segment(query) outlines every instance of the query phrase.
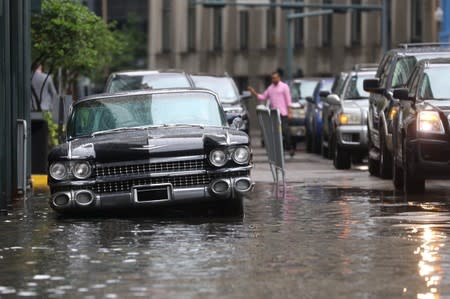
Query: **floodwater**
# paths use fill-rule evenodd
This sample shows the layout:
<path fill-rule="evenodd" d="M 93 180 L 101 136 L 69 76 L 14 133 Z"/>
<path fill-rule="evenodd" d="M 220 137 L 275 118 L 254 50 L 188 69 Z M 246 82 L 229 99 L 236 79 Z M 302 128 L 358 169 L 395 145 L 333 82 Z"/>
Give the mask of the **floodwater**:
<path fill-rule="evenodd" d="M 272 185 L 258 184 L 252 196 L 245 201 L 245 216 L 241 218 L 222 218 L 190 212 L 134 217 L 119 217 L 61 218 L 48 208 L 45 197 L 31 199 L 24 206 L 16 204 L 9 215 L 0 216 L 0 298 L 23 296 L 49 298 L 247 298 L 450 298 L 450 203 L 448 190 L 407 198 L 387 192 L 305 186 L 301 184 L 288 185 L 285 199 L 276 199 Z"/>

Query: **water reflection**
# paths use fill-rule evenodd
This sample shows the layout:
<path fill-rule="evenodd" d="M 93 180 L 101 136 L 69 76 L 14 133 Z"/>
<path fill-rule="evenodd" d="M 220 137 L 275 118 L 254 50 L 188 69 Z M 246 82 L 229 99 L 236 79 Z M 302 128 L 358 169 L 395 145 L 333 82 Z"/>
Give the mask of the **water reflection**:
<path fill-rule="evenodd" d="M 431 194 L 426 200 L 398 197 L 394 193 L 298 184 L 289 184 L 286 189 L 286 197 L 279 198 L 271 185 L 258 185 L 252 197 L 245 201 L 245 218 L 234 219 L 195 212 L 177 211 L 132 217 L 126 216 L 78 218 L 57 218 L 44 201 L 32 200 L 26 208 L 16 207 L 10 215 L 0 218 L 0 297 L 8 296 L 64 297 L 129 298 L 133 297 L 174 298 L 267 298 L 312 298 L 397 298 L 401 296 L 423 298 L 443 298 L 450 294 L 450 286 L 446 279 L 450 268 L 447 236 L 450 220 L 447 194 Z"/>
<path fill-rule="evenodd" d="M 418 268 L 419 274 L 424 280 L 426 284 L 427 291 L 416 295 L 418 299 L 436 299 L 440 298 L 439 293 L 439 286 L 441 279 L 442 281 L 443 270 L 441 266 L 441 257 L 439 253 L 445 246 L 445 242 L 448 236 L 445 233 L 440 231 L 435 227 L 431 225 L 425 225 L 413 228 L 413 233 L 416 233 L 420 235 L 421 244 L 414 252 L 414 254 L 419 256 Z"/>

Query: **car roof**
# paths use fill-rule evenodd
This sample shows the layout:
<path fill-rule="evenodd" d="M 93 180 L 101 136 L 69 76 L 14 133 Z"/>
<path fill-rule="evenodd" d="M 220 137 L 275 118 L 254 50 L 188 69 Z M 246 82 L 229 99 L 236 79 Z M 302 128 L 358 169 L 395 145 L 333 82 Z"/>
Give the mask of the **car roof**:
<path fill-rule="evenodd" d="M 291 81 L 295 83 L 308 82 L 318 82 L 324 78 L 316 77 L 306 77 L 304 78 L 295 78 Z"/>
<path fill-rule="evenodd" d="M 91 101 L 99 99 L 111 98 L 127 96 L 147 95 L 158 94 L 181 93 L 207 93 L 213 95 L 218 98 L 217 94 L 209 89 L 199 88 L 168 88 L 164 89 L 144 90 L 136 90 L 123 92 L 111 93 L 104 93 L 92 95 L 81 99 L 75 102 L 74 106 L 82 102 Z"/>
<path fill-rule="evenodd" d="M 202 73 L 190 73 L 188 74 L 192 77 L 206 77 L 223 78 L 232 78 L 227 74 L 218 74 Z"/>
<path fill-rule="evenodd" d="M 121 71 L 112 73 L 111 75 L 117 75 L 136 76 L 154 75 L 158 74 L 167 73 L 175 74 L 186 75 L 185 71 L 173 69 L 167 69 L 165 70 L 139 70 Z"/>
<path fill-rule="evenodd" d="M 411 56 L 425 55 L 440 52 L 450 52 L 450 44 L 428 43 L 422 44 L 402 44 L 397 48 L 392 49 L 387 52 L 389 53 L 393 53 L 394 55 Z"/>
<path fill-rule="evenodd" d="M 448 58 L 434 58 L 422 60 L 418 63 L 418 65 L 422 65 L 439 64 L 450 64 L 450 57 L 446 57 Z"/>

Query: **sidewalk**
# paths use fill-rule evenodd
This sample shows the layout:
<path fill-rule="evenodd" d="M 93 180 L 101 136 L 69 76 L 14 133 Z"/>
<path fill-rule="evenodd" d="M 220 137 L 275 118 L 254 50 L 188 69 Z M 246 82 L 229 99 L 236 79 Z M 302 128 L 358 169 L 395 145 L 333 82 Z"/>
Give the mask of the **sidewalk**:
<path fill-rule="evenodd" d="M 310 186 L 336 186 L 346 188 L 359 188 L 375 190 L 392 190 L 392 182 L 389 180 L 383 180 L 369 176 L 366 165 L 358 165 L 354 166 L 349 170 L 336 170 L 331 160 L 325 159 L 319 155 L 306 153 L 304 143 L 299 143 L 297 147 L 296 155 L 292 158 L 287 154 L 285 156 L 286 182 L 291 183 L 298 183 Z M 274 182 L 270 168 L 269 162 L 266 151 L 261 145 L 260 137 L 253 134 L 252 139 L 253 160 L 254 166 L 252 173 L 252 177 L 257 184 Z"/>

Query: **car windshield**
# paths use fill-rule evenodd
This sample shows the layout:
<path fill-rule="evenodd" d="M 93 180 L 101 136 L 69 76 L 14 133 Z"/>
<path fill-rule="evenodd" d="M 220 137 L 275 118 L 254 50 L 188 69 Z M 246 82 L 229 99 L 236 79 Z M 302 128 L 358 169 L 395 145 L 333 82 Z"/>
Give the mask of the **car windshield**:
<path fill-rule="evenodd" d="M 305 99 L 305 98 L 313 95 L 315 87 L 317 86 L 317 81 L 303 80 L 305 81 L 300 81 L 294 82 L 292 86 L 291 87 L 291 95 L 293 100 L 296 101 L 300 99 Z"/>
<path fill-rule="evenodd" d="M 197 76 L 192 76 L 192 78 L 196 87 L 203 88 L 211 90 L 215 92 L 219 95 L 219 100 L 223 103 L 231 103 L 235 102 L 239 100 L 239 94 L 235 84 L 232 78 L 226 77 Z"/>
<path fill-rule="evenodd" d="M 102 98 L 81 102 L 75 105 L 68 124 L 68 137 L 73 138 L 84 136 L 89 136 L 99 131 L 117 130 L 131 128 L 143 128 L 152 126 L 191 125 L 214 126 L 226 126 L 225 118 L 221 109 L 213 95 L 199 92 L 195 93 L 175 93 L 153 94 L 133 95 Z"/>
<path fill-rule="evenodd" d="M 363 83 L 365 79 L 369 79 L 374 78 L 375 73 L 372 74 L 361 74 L 355 75 L 350 78 L 349 79 L 348 85 L 345 94 L 345 99 L 348 100 L 352 100 L 365 99 L 369 98 L 369 93 L 363 90 Z"/>
<path fill-rule="evenodd" d="M 328 80 L 323 80 L 323 83 L 321 88 L 320 91 L 331 91 L 332 85 L 333 87 L 334 80 L 332 80 L 326 79 Z"/>
<path fill-rule="evenodd" d="M 191 87 L 190 83 L 185 75 L 180 73 L 155 73 L 153 74 L 135 74 L 137 75 L 119 74 L 115 75 L 110 82 L 107 88 L 107 92 L 112 93 L 126 91 L 149 89 L 179 88 L 187 88 Z"/>
<path fill-rule="evenodd" d="M 450 90 L 448 80 L 450 73 L 450 64 L 437 64 L 425 69 L 421 82 L 419 86 L 419 97 L 422 99 L 436 99 L 434 100 L 443 99 L 447 100 L 450 99 Z"/>

